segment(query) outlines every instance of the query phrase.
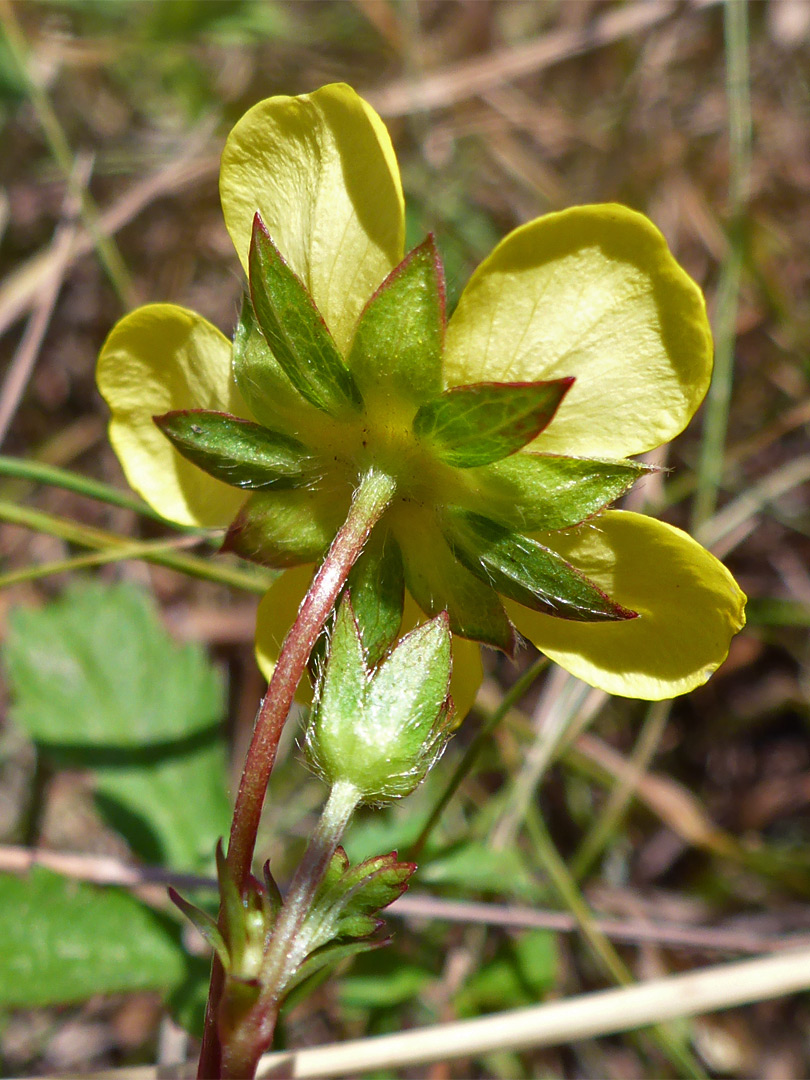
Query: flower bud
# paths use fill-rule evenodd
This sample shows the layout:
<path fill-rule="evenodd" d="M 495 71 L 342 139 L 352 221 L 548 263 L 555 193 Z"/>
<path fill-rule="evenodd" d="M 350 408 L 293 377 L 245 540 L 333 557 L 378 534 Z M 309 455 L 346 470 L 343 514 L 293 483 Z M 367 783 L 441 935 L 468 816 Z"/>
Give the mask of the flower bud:
<path fill-rule="evenodd" d="M 365 659 L 360 634 L 350 601 L 345 599 L 337 615 L 324 674 L 319 686 L 305 744 L 307 758 L 313 770 L 332 786 L 339 781 L 351 783 L 360 794 L 361 802 L 376 804 L 407 795 L 415 789 L 442 752 L 450 735 L 452 704 L 448 694 L 451 665 L 451 638 L 447 613 L 443 613 L 409 633 L 377 668 L 370 672 Z"/>

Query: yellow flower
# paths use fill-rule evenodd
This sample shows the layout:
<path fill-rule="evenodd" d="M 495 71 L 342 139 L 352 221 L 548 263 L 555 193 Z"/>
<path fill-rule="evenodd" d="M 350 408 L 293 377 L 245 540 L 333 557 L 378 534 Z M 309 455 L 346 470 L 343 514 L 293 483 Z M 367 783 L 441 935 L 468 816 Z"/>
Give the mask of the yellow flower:
<path fill-rule="evenodd" d="M 668 441 L 683 429 L 704 397 L 711 371 L 711 339 L 701 292 L 674 261 L 660 232 L 643 216 L 618 205 L 578 207 L 532 221 L 508 235 L 474 273 L 444 331 L 440 274 L 430 240 L 404 260 L 404 206 L 398 169 L 387 131 L 375 112 L 346 85 L 330 85 L 302 98 L 276 97 L 257 104 L 234 127 L 223 152 L 220 189 L 225 220 L 244 268 L 252 268 L 253 303 L 262 324 L 258 274 L 288 264 L 309 292 L 334 342 L 340 393 L 330 400 L 275 362 L 247 304 L 233 345 L 202 317 L 174 305 L 152 304 L 127 315 L 111 332 L 99 359 L 98 384 L 113 413 L 109 434 L 131 485 L 166 518 L 185 524 L 231 526 L 229 543 L 235 550 L 286 568 L 260 604 L 256 655 L 267 674 L 309 582 L 315 564 L 340 526 L 360 473 L 377 465 L 396 476 L 398 492 L 374 535 L 378 548 L 391 539 L 400 552 L 408 592 L 403 626 L 447 607 L 456 635 L 453 692 L 460 714 L 469 706 L 481 675 L 477 639 L 506 647 L 510 624 L 569 672 L 611 693 L 654 700 L 684 693 L 703 683 L 726 656 L 731 637 L 743 626 L 744 597 L 726 568 L 681 530 L 642 515 L 603 509 L 644 470 L 626 459 Z M 274 486 L 251 481 L 253 496 L 216 479 L 181 455 L 152 417 L 203 409 L 245 419 L 276 433 L 286 454 L 302 450 L 302 476 Z M 531 385 L 535 399 L 517 444 L 488 455 L 477 445 L 454 458 L 447 431 L 458 437 L 459 401 L 473 410 L 466 431 L 474 443 L 483 396 L 497 412 L 504 400 L 501 384 Z M 536 604 L 521 582 L 514 551 L 542 559 L 564 578 L 558 619 L 552 589 Z M 569 595 L 580 580 L 587 591 L 584 616 Z"/>

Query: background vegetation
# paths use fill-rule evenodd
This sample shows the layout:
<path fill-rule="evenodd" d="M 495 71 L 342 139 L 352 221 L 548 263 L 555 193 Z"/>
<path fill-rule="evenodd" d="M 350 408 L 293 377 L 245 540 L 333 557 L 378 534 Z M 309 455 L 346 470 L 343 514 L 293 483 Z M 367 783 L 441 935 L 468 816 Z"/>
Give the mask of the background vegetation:
<path fill-rule="evenodd" d="M 0 615 L 7 712 L 0 731 L 0 986 L 2 1067 L 8 1076 L 175 1060 L 191 1054 L 207 963 L 198 942 L 184 936 L 197 959 L 182 961 L 179 926 L 158 883 L 170 872 L 209 875 L 214 838 L 227 829 L 228 798 L 263 685 L 251 654 L 255 607 L 266 576 L 212 552 L 205 537 L 174 534 L 139 511 L 105 437 L 106 411 L 93 385 L 95 356 L 115 318 L 138 302 L 166 299 L 198 310 L 230 334 L 242 285 L 217 200 L 218 155 L 229 126 L 257 99 L 346 79 L 366 95 L 388 122 L 402 164 L 412 244 L 434 229 L 447 264 L 450 303 L 493 242 L 520 222 L 575 203 L 617 200 L 650 214 L 707 295 L 716 333 L 718 369 L 713 394 L 690 431 L 654 459 L 672 470 L 645 481 L 630 503 L 690 529 L 731 567 L 750 597 L 749 624 L 720 673 L 690 698 L 649 707 L 590 691 L 558 671 L 545 671 L 500 726 L 432 836 L 413 890 L 434 898 L 425 915 L 391 914 L 394 946 L 362 960 L 287 1015 L 283 1039 L 297 1046 L 480 1014 L 776 948 L 810 930 L 810 506 L 810 365 L 810 5 L 800 0 L 745 4 L 536 0 L 368 0 L 286 3 L 263 0 L 70 0 L 11 4 L 0 2 L 0 330 L 4 361 L 0 405 L 0 491 Z M 615 1037 L 532 1054 L 494 1054 L 406 1075 L 628 1077 L 691 1074 L 788 1078 L 810 1073 L 810 1004 L 794 997 L 702 1018 L 657 1037 Z M 430 782 L 397 811 L 360 818 L 346 844 L 354 858 L 412 842 L 469 741 L 532 657 L 513 665 L 489 653 L 479 704 Z M 281 881 L 293 866 L 323 791 L 300 764 L 291 730 L 273 780 L 262 845 Z M 79 857 L 23 879 L 21 846 Z M 498 908 L 454 922 L 440 900 L 487 900 Z M 136 885 L 102 892 L 75 879 L 120 880 L 134 862 Z M 541 929 L 546 911 L 566 911 L 573 934 Z M 90 479 L 65 482 L 56 468 Z"/>

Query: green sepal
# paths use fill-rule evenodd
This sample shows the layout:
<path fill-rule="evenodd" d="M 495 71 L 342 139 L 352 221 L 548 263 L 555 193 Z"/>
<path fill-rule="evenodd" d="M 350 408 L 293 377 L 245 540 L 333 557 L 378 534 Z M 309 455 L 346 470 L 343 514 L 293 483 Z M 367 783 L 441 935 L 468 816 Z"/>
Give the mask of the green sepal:
<path fill-rule="evenodd" d="M 404 574 L 401 554 L 396 540 L 388 530 L 381 526 L 373 531 L 362 553 L 349 574 L 347 585 L 368 665 L 374 667 L 396 640 L 402 620 L 404 600 Z"/>
<path fill-rule="evenodd" d="M 369 300 L 360 317 L 349 356 L 348 364 L 369 406 L 395 407 L 399 401 L 420 405 L 441 391 L 441 361 L 445 324 L 445 294 L 443 269 L 432 233 L 393 270 Z"/>
<path fill-rule="evenodd" d="M 303 486 L 317 479 L 317 463 L 303 444 L 290 436 L 271 431 L 255 423 L 225 413 L 202 410 L 176 410 L 153 418 L 155 423 L 184 457 L 215 478 L 237 488 L 252 490 L 269 488 L 286 489 Z"/>
<path fill-rule="evenodd" d="M 249 295 L 245 295 L 233 337 L 232 372 L 239 391 L 256 419 L 267 427 L 293 435 L 311 430 L 315 424 L 323 422 L 323 414 L 315 410 L 299 393 L 292 384 L 269 347 L 259 326 Z"/>
<path fill-rule="evenodd" d="M 492 584 L 500 593 L 531 609 L 561 618 L 579 621 L 619 621 L 637 617 L 637 613 L 624 608 L 609 597 L 594 583 L 557 553 L 534 540 L 480 515 L 464 511 L 448 510 L 445 515 L 445 534 L 451 547 L 461 562 L 482 579 Z"/>
<path fill-rule="evenodd" d="M 427 615 L 435 615 L 444 610 L 448 611 L 452 633 L 484 643 L 512 656 L 517 646 L 517 637 L 495 590 L 461 564 L 449 546 L 436 522 L 434 515 L 427 511 L 419 512 L 412 506 L 396 521 L 396 530 L 403 556 L 406 587 L 419 606 Z"/>
<path fill-rule="evenodd" d="M 230 960 L 228 948 L 216 922 L 210 914 L 192 904 L 178 893 L 171 885 L 168 889 L 168 894 L 170 899 L 194 926 L 203 938 L 216 953 L 224 969 L 228 970 Z"/>
<path fill-rule="evenodd" d="M 304 398 L 317 408 L 331 415 L 337 415 L 348 409 L 358 411 L 362 406 L 362 398 L 352 375 L 346 366 L 328 329 L 303 282 L 286 262 L 272 240 L 258 211 L 254 218 L 249 258 L 250 288 L 254 311 L 266 341 L 290 381 Z"/>
<path fill-rule="evenodd" d="M 227 532 L 222 549 L 263 565 L 283 569 L 319 560 L 326 552 L 332 540 L 344 521 L 350 505 L 351 492 L 347 489 L 344 493 L 312 487 L 285 491 L 256 492 L 246 500 Z"/>
<path fill-rule="evenodd" d="M 344 597 L 334 617 L 327 643 L 327 654 L 316 687 L 315 705 L 305 739 L 305 750 L 309 762 L 330 784 L 341 778 L 328 772 L 329 765 L 321 759 L 323 748 L 316 744 L 315 734 L 316 720 L 327 724 L 330 731 L 351 731 L 355 721 L 362 713 L 369 674 L 359 629 L 354 615 L 350 598 Z"/>
<path fill-rule="evenodd" d="M 524 383 L 482 383 L 453 387 L 420 407 L 413 420 L 413 431 L 418 438 L 430 444 L 437 457 L 445 463 L 458 468 L 466 468 L 487 465 L 513 454 L 532 440 L 549 424 L 575 379 L 570 378 Z"/>
<path fill-rule="evenodd" d="M 550 531 L 572 527 L 594 515 L 625 493 L 639 477 L 653 471 L 653 467 L 631 461 L 603 461 L 540 453 L 517 453 L 489 466 L 465 470 L 458 504 L 523 532 Z"/>
<path fill-rule="evenodd" d="M 325 669 L 316 690 L 316 698 L 305 738 L 306 760 L 328 785 L 350 783 L 364 803 L 377 804 L 405 796 L 415 789 L 442 751 L 451 733 L 451 711 L 448 701 L 451 661 L 451 640 L 446 612 L 408 633 L 372 673 L 369 669 L 349 597 L 343 599 L 335 620 Z"/>

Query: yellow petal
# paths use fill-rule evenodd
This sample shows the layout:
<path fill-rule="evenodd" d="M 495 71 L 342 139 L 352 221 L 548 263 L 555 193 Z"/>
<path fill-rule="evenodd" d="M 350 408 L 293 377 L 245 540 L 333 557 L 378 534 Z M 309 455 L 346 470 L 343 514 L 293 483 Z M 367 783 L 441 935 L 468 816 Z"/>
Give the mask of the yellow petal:
<path fill-rule="evenodd" d="M 195 313 L 172 304 L 151 304 L 133 311 L 118 322 L 102 347 L 97 366 L 97 384 L 111 411 L 110 438 L 130 485 L 157 511 L 170 520 L 186 525 L 225 526 L 231 521 L 245 497 L 244 493 L 216 480 L 183 458 L 155 425 L 152 418 L 171 410 L 200 408 L 223 411 L 251 418 L 231 376 L 231 344 L 214 326 Z"/>
<path fill-rule="evenodd" d="M 674 437 L 685 427 L 705 395 L 711 375 L 712 341 L 701 291 L 673 259 L 661 233 L 642 215 L 616 204 L 577 207 L 535 220 L 510 233 L 474 273 L 449 324 L 446 338 L 445 385 L 450 386 L 480 381 L 525 381 L 573 376 L 577 379 L 550 425 L 527 449 L 593 457 L 622 457 L 646 451 Z"/>
<path fill-rule="evenodd" d="M 315 567 L 309 564 L 288 570 L 279 575 L 260 601 L 257 613 L 255 648 L 256 659 L 261 672 L 269 682 L 271 678 L 284 640 L 296 618 L 301 604 L 311 583 Z M 294 700 L 304 704 L 310 704 L 312 700 L 312 687 L 306 673 L 300 681 Z"/>
<path fill-rule="evenodd" d="M 483 678 L 483 671 L 481 659 L 481 647 L 479 643 L 453 635 L 452 646 L 452 668 L 450 691 L 455 707 L 455 725 L 459 725 L 473 706 Z M 402 626 L 400 632 L 400 637 L 425 621 L 426 616 L 406 591 Z"/>
<path fill-rule="evenodd" d="M 339 347 L 346 352 L 362 307 L 379 284 L 402 258 L 404 239 L 404 205 L 398 167 L 387 129 L 374 111 L 349 86 L 334 83 L 303 97 L 272 97 L 256 105 L 241 118 L 229 136 L 222 157 L 220 192 L 226 225 L 246 270 L 253 215 L 259 210 L 276 245 L 308 287 Z"/>
<path fill-rule="evenodd" d="M 506 610 L 519 630 L 550 658 L 583 681 L 617 695 L 656 701 L 688 692 L 705 682 L 726 657 L 732 636 L 743 627 L 745 597 L 728 571 L 717 559 L 681 530 L 646 516 L 622 511 L 608 511 L 590 523 L 568 533 L 544 534 L 544 539 L 623 605 L 640 613 L 638 618 L 620 623 L 575 623 L 540 614 L 509 601 Z"/>

